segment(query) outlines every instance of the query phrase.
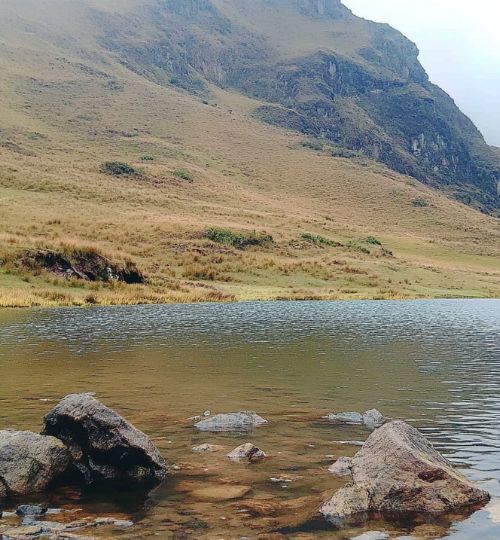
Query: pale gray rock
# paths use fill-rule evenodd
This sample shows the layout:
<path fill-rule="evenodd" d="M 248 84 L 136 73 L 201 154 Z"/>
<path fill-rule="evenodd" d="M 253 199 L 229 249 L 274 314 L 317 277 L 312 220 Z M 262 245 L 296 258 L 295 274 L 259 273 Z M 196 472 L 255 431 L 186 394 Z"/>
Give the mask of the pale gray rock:
<path fill-rule="evenodd" d="M 224 447 L 223 446 L 208 444 L 209 443 L 206 443 L 199 445 L 192 448 L 193 453 L 212 453 L 220 451 L 224 449 Z"/>
<path fill-rule="evenodd" d="M 251 431 L 253 428 L 267 424 L 267 421 L 256 413 L 252 411 L 243 411 L 235 413 L 219 414 L 203 420 L 195 424 L 196 428 L 201 431 L 216 432 L 244 432 Z"/>
<path fill-rule="evenodd" d="M 19 516 L 39 516 L 47 513 L 48 508 L 38 505 L 20 505 L 16 510 L 16 514 Z"/>
<path fill-rule="evenodd" d="M 246 461 L 251 463 L 260 461 L 266 458 L 267 456 L 261 449 L 251 443 L 246 443 L 236 448 L 231 452 L 227 456 L 230 460 L 239 462 Z"/>
<path fill-rule="evenodd" d="M 344 477 L 351 476 L 352 459 L 347 457 L 341 457 L 334 463 L 329 467 L 328 471 L 339 478 Z"/>
<path fill-rule="evenodd" d="M 363 414 L 363 421 L 365 425 L 369 428 L 373 430 L 377 428 L 382 426 L 386 421 L 385 417 L 376 408 L 371 410 L 367 411 Z"/>
<path fill-rule="evenodd" d="M 25 540 L 29 538 L 35 538 L 43 533 L 42 527 L 35 525 L 27 525 L 25 526 L 13 527 L 2 531 L 2 538 L 6 538 L 8 540 Z"/>
<path fill-rule="evenodd" d="M 69 448 L 75 466 L 86 483 L 101 482 L 121 482 L 141 484 L 159 483 L 166 478 L 168 470 L 165 461 L 150 439 L 114 411 L 101 403 L 90 394 L 73 394 L 67 396 L 51 411 L 44 418 L 44 434 L 59 437 Z"/>
<path fill-rule="evenodd" d="M 417 429 L 402 421 L 395 421 L 387 424 L 372 433 L 361 450 L 352 459 L 352 470 L 353 482 L 339 490 L 320 510 L 324 517 L 332 523 L 369 511 L 397 515 L 402 515 L 414 513 L 436 515 L 456 511 L 488 502 L 490 498 L 488 493 L 480 489 L 453 468 L 452 464 L 437 452 L 427 440 Z"/>
<path fill-rule="evenodd" d="M 340 413 L 331 413 L 325 416 L 324 418 L 332 422 L 342 424 L 346 424 L 363 425 L 363 417 L 360 413 L 354 412 L 344 412 Z"/>
<path fill-rule="evenodd" d="M 390 537 L 388 533 L 377 531 L 371 531 L 352 538 L 352 540 L 388 540 Z"/>
<path fill-rule="evenodd" d="M 45 491 L 50 485 L 67 471 L 70 463 L 70 455 L 64 444 L 59 440 L 53 437 L 41 435 L 25 431 L 3 430 L 0 434 L 0 496 L 4 498 L 8 496 L 22 496 Z"/>
<path fill-rule="evenodd" d="M 333 525 L 338 526 L 346 520 L 353 518 L 351 517 L 360 518 L 368 513 L 370 505 L 369 498 L 369 494 L 367 490 L 352 483 L 345 486 L 336 492 L 333 497 L 320 508 L 320 512 L 327 521 Z"/>

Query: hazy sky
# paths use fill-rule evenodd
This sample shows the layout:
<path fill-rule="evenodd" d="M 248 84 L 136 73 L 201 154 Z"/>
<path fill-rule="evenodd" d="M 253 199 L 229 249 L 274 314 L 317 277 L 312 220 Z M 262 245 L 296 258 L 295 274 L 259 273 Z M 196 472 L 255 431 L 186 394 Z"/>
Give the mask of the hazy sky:
<path fill-rule="evenodd" d="M 420 59 L 430 76 L 431 80 L 442 87 L 452 96 L 463 111 L 474 121 L 490 144 L 500 145 L 500 0 L 342 0 L 356 14 L 371 20 L 388 23 L 402 32 L 418 45 L 421 52 Z"/>

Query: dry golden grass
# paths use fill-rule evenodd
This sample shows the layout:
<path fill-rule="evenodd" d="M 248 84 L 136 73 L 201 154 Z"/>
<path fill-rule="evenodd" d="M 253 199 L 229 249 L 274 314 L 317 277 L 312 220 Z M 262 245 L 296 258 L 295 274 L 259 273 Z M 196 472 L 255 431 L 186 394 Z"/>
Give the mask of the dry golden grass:
<path fill-rule="evenodd" d="M 271 299 L 419 298 L 434 297 L 500 297 L 500 223 L 408 178 L 370 162 L 333 158 L 303 147 L 301 136 L 263 125 L 250 117 L 259 102 L 213 88 L 209 106 L 172 88 L 161 87 L 126 70 L 92 41 L 92 35 L 84 29 L 74 33 L 78 47 L 30 36 L 21 41 L 0 15 L 1 42 L 0 47 L 0 116 L 2 120 L 0 135 L 0 306 L 120 304 Z M 146 286 L 120 286 L 66 281 L 47 274 L 33 275 L 8 264 L 19 252 L 35 247 L 58 248 L 88 246 L 118 261 L 134 260 L 147 277 Z M 274 236 L 275 244 L 242 250 L 209 242 L 203 234 L 211 226 L 246 232 L 265 232 Z M 102 175 L 100 165 L 107 161 L 123 161 L 142 171 L 137 177 Z M 303 233 L 317 234 L 352 247 L 316 246 L 301 240 Z M 384 256 L 380 249 L 362 242 L 370 235 L 376 236 L 395 257 Z M 88 65 L 108 74 L 105 79 L 90 75 L 82 66 Z M 57 28 L 69 24 L 62 6 Z M 108 80 L 116 81 L 122 90 L 109 90 Z M 180 179 L 178 171 L 186 171 L 193 181 Z M 425 199 L 427 207 L 413 206 L 416 199 Z M 355 248 L 356 244 L 370 250 L 370 255 Z"/>

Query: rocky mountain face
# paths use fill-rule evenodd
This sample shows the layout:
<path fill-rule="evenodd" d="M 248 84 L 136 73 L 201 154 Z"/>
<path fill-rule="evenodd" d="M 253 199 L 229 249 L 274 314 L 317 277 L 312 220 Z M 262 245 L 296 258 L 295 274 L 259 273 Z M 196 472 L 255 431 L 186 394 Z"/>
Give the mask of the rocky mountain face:
<path fill-rule="evenodd" d="M 116 55 L 125 66 L 137 73 L 161 84 L 174 85 L 201 96 L 209 93 L 210 84 L 235 90 L 265 103 L 254 112 L 260 119 L 278 126 L 299 131 L 310 137 L 326 140 L 342 149 L 349 149 L 380 161 L 394 169 L 445 190 L 467 204 L 496 214 L 499 210 L 500 159 L 497 152 L 486 144 L 481 134 L 445 92 L 430 82 L 418 59 L 418 47 L 388 25 L 374 23 L 356 17 L 338 0 L 150 0 L 127 13 L 119 15 L 94 9 L 94 20 L 101 33 L 101 44 Z"/>

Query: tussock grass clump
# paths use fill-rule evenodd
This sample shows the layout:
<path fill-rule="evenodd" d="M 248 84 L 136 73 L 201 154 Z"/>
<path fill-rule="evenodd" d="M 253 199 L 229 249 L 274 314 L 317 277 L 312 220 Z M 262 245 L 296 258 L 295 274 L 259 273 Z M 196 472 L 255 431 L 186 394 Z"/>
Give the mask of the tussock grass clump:
<path fill-rule="evenodd" d="M 320 235 L 314 235 L 309 233 L 305 233 L 301 235 L 301 240 L 311 243 L 318 246 L 340 247 L 342 244 L 338 242 L 322 236 Z"/>
<path fill-rule="evenodd" d="M 360 252 L 364 254 L 369 255 L 372 253 L 369 249 L 355 241 L 351 240 L 346 245 L 349 249 Z"/>
<path fill-rule="evenodd" d="M 173 172 L 175 177 L 188 182 L 193 182 L 194 179 L 192 174 L 189 172 L 183 169 L 179 169 Z"/>
<path fill-rule="evenodd" d="M 418 197 L 412 200 L 412 206 L 418 208 L 425 208 L 430 206 L 429 202 L 424 198 L 422 197 Z"/>
<path fill-rule="evenodd" d="M 101 163 L 100 170 L 102 173 L 114 176 L 138 176 L 140 172 L 129 164 L 124 162 L 114 161 L 109 161 L 102 164 Z"/>
<path fill-rule="evenodd" d="M 213 242 L 220 244 L 230 245 L 239 249 L 245 249 L 249 247 L 258 246 L 265 247 L 275 242 L 272 236 L 265 233 L 256 233 L 255 231 L 251 233 L 240 233 L 229 230 L 231 229 L 211 228 L 206 232 L 206 237 Z"/>

